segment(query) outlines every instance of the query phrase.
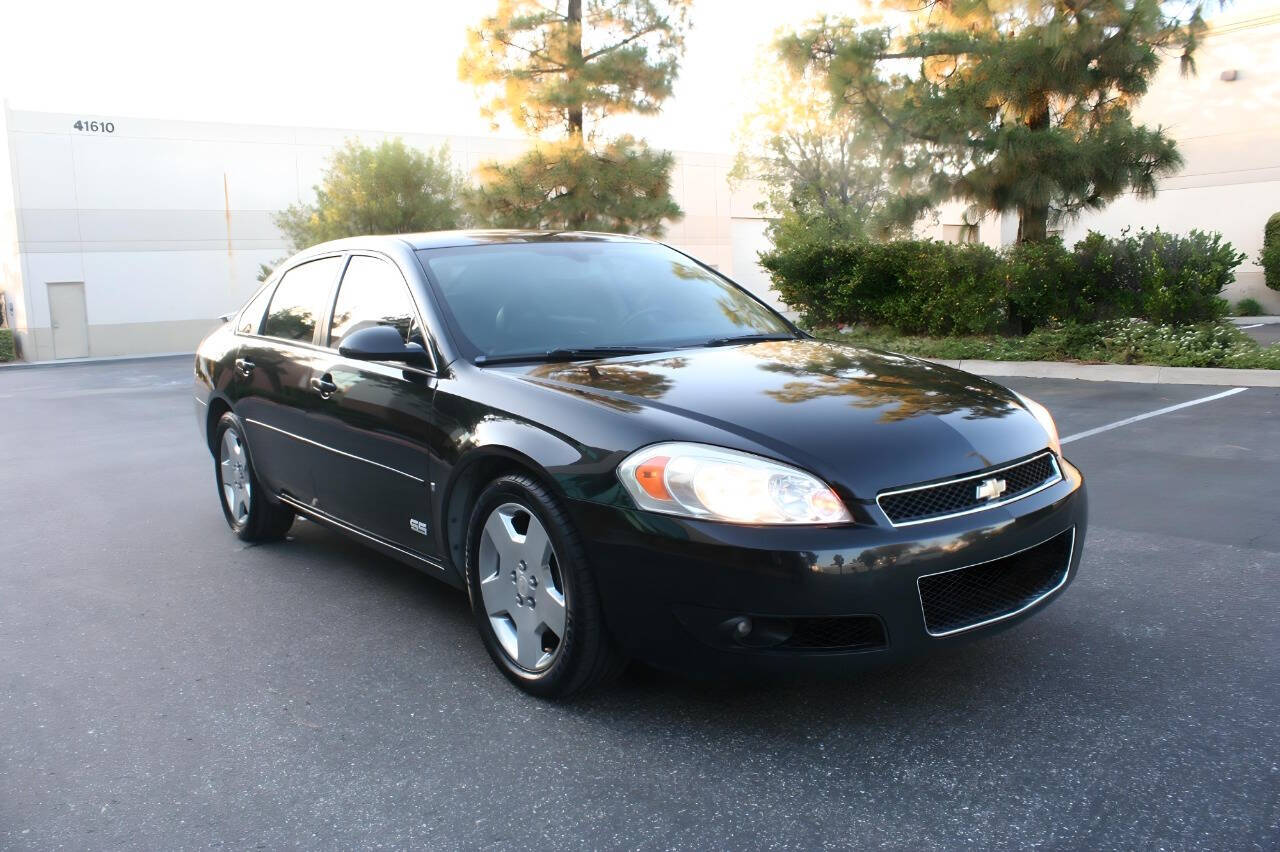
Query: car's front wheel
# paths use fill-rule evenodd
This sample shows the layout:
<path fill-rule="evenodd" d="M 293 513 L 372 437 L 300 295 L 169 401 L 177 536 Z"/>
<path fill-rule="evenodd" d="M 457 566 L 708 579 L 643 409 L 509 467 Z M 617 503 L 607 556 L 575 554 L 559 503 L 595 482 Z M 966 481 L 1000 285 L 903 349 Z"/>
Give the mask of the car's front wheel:
<path fill-rule="evenodd" d="M 214 449 L 216 483 L 224 515 L 230 527 L 241 540 L 252 542 L 278 540 L 284 537 L 293 523 L 294 513 L 284 506 L 271 501 L 254 471 L 247 449 L 243 429 L 238 418 L 230 412 L 223 414 L 216 427 Z"/>
<path fill-rule="evenodd" d="M 495 662 L 511 681 L 530 693 L 544 697 L 566 697 L 598 684 L 620 671 L 624 660 L 605 630 L 596 588 L 577 534 L 557 500 L 544 486 L 529 476 L 515 474 L 500 477 L 483 490 L 474 506 L 468 527 L 467 574 L 473 610 L 486 647 Z"/>

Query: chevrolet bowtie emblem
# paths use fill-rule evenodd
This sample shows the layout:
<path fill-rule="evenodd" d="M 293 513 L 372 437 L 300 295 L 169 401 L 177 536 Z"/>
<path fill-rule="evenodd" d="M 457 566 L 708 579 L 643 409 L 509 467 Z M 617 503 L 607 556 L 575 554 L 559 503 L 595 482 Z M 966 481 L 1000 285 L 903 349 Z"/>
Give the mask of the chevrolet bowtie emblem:
<path fill-rule="evenodd" d="M 1004 479 L 994 478 L 983 480 L 976 488 L 976 499 L 992 501 L 998 498 L 1007 490 L 1007 484 Z"/>

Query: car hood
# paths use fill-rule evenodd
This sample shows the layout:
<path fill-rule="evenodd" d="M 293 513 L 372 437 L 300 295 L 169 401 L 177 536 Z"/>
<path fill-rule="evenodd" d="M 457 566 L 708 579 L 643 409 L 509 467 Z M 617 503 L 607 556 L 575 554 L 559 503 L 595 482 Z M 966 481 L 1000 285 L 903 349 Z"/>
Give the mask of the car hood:
<path fill-rule="evenodd" d="M 801 465 L 866 500 L 886 488 L 971 472 L 1031 454 L 1048 446 L 1045 432 L 1010 391 L 980 377 L 913 358 L 817 340 L 803 339 L 724 347 L 681 350 L 654 355 L 584 362 L 544 364 L 516 369 L 522 379 L 650 421 L 653 440 L 699 440 L 763 453 Z"/>

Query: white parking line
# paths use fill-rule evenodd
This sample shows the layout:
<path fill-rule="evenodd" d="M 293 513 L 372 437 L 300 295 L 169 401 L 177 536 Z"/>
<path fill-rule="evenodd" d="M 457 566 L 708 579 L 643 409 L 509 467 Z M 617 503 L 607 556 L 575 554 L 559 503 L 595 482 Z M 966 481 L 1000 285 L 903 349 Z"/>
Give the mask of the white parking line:
<path fill-rule="evenodd" d="M 1259 323 L 1255 324 L 1240 326 L 1238 328 L 1245 329 L 1250 329 L 1260 327 L 1265 323 Z"/>
<path fill-rule="evenodd" d="M 1192 406 L 1231 396 L 1248 390 L 1244 387 L 1239 387 L 1223 392 L 1167 407 L 1121 420 L 1069 436 L 1061 439 L 1060 443 L 1065 444 L 1103 432 Z"/>

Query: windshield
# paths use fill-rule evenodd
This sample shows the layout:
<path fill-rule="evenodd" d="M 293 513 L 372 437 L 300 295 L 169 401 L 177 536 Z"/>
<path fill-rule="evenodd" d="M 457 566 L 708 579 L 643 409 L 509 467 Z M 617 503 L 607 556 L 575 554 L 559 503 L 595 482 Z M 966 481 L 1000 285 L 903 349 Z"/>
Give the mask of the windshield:
<path fill-rule="evenodd" d="M 419 256 L 433 275 L 455 331 L 472 350 L 471 355 L 494 359 L 504 356 L 560 350 L 626 348 L 660 350 L 707 343 L 717 339 L 745 336 L 794 336 L 784 319 L 732 284 L 679 253 L 659 244 L 599 241 L 499 244 L 419 251 Z"/>

